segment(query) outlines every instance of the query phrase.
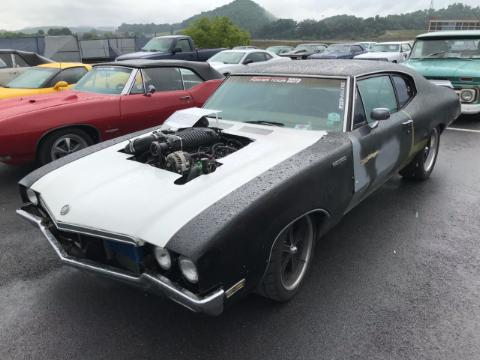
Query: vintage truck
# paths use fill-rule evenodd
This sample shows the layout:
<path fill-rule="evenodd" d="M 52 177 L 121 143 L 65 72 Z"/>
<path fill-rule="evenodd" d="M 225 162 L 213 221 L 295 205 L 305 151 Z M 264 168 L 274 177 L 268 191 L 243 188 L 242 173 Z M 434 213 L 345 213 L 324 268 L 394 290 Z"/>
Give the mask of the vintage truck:
<path fill-rule="evenodd" d="M 205 61 L 222 50 L 226 50 L 224 48 L 212 49 L 197 49 L 191 37 L 182 35 L 173 35 L 169 36 L 154 37 L 138 52 L 122 55 L 115 60 L 148 59 L 153 60 L 174 59 L 178 60 L 199 61 Z"/>
<path fill-rule="evenodd" d="M 416 40 L 409 60 L 404 64 L 420 73 L 432 82 L 438 85 L 445 86 L 454 89 L 461 101 L 462 114 L 480 114 L 480 31 L 476 30 L 466 30 L 464 31 L 443 31 L 435 32 L 419 35 Z"/>

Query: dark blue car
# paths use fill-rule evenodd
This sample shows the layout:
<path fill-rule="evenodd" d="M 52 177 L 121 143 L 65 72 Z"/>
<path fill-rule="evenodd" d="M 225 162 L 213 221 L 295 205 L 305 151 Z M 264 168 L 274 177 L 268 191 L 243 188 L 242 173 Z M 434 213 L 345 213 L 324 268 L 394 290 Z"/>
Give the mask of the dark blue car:
<path fill-rule="evenodd" d="M 356 56 L 368 52 L 362 45 L 356 44 L 333 44 L 326 49 L 322 53 L 314 54 L 308 57 L 310 59 L 352 59 Z"/>

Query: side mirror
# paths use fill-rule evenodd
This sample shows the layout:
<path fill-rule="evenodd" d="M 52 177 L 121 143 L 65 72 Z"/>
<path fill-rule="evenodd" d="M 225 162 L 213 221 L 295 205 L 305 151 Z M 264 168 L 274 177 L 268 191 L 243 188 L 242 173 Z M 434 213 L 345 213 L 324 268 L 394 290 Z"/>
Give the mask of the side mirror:
<path fill-rule="evenodd" d="M 390 117 L 390 111 L 386 108 L 377 108 L 373 109 L 370 116 L 372 120 L 377 121 L 381 121 L 388 120 Z"/>
<path fill-rule="evenodd" d="M 173 53 L 181 53 L 182 51 L 182 49 L 178 47 L 177 47 L 173 49 Z"/>
<path fill-rule="evenodd" d="M 154 85 L 148 85 L 147 90 L 145 94 L 146 96 L 150 96 L 156 92 L 156 89 Z"/>
<path fill-rule="evenodd" d="M 244 65 L 248 65 L 254 62 L 252 59 L 248 59 L 243 62 Z"/>
<path fill-rule="evenodd" d="M 53 88 L 58 91 L 59 90 L 62 88 L 68 87 L 70 85 L 65 81 L 60 81 L 56 83 Z"/>

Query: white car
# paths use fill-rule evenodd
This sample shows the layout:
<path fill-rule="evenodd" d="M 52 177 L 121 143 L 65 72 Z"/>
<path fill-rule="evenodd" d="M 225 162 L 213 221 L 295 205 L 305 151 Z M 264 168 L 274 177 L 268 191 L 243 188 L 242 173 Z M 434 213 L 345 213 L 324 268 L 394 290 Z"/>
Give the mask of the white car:
<path fill-rule="evenodd" d="M 258 49 L 234 49 L 232 50 L 225 50 L 218 53 L 212 57 L 207 61 L 215 70 L 224 75 L 230 75 L 233 71 L 237 72 L 239 68 L 242 68 L 250 64 L 268 62 L 277 61 L 282 62 L 292 60 L 288 58 L 281 57 L 269 51 Z"/>
<path fill-rule="evenodd" d="M 396 63 L 401 63 L 408 59 L 409 55 L 411 51 L 411 46 L 409 42 L 385 42 L 376 44 L 368 51 L 370 52 L 360 55 L 356 56 L 355 59 L 372 60 L 386 61 Z"/>

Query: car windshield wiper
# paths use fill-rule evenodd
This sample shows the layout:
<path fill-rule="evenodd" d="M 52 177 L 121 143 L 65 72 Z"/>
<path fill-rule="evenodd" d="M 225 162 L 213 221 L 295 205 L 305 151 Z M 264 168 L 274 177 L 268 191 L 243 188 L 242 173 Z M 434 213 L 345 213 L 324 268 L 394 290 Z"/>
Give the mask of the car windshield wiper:
<path fill-rule="evenodd" d="M 262 125 L 277 126 L 281 127 L 285 126 L 285 124 L 280 122 L 269 121 L 261 120 L 255 120 L 251 121 L 245 121 L 245 123 L 256 124 Z"/>
<path fill-rule="evenodd" d="M 423 59 L 431 57 L 436 56 L 447 53 L 449 51 L 440 51 L 442 52 L 437 52 L 429 54 L 420 58 L 421 59 Z"/>

